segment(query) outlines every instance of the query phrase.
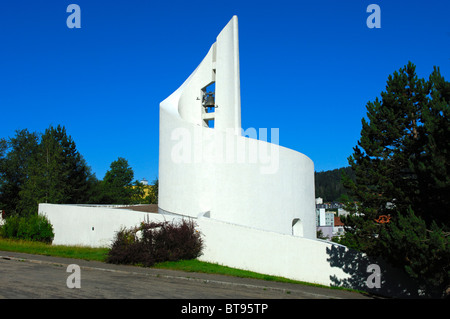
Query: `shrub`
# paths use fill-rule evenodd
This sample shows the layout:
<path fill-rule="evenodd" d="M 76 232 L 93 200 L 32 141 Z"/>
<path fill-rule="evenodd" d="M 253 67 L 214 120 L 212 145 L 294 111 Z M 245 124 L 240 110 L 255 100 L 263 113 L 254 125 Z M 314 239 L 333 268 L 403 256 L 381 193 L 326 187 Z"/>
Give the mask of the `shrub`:
<path fill-rule="evenodd" d="M 117 264 L 141 264 L 145 266 L 152 266 L 155 262 L 153 256 L 151 252 L 146 251 L 144 242 L 138 239 L 136 235 L 137 229 L 133 229 L 129 230 L 122 228 L 116 235 L 115 239 L 110 250 L 106 259 L 107 262 Z"/>
<path fill-rule="evenodd" d="M 49 221 L 45 216 L 39 215 L 32 215 L 24 217 L 16 216 L 11 216 L 6 218 L 1 230 L 0 234 L 2 237 L 14 239 L 21 239 L 25 240 L 38 241 L 46 243 L 52 243 L 54 236 L 53 227 Z"/>
<path fill-rule="evenodd" d="M 0 235 L 5 238 L 17 238 L 17 234 L 19 226 L 20 218 L 18 215 L 14 215 L 6 218 L 2 227 Z"/>
<path fill-rule="evenodd" d="M 153 265 L 158 262 L 183 260 L 196 258 L 201 255 L 203 244 L 200 233 L 195 228 L 195 222 L 183 220 L 179 223 L 162 222 L 158 223 L 152 222 L 144 222 L 138 227 L 131 229 L 127 229 L 123 228 L 118 231 L 113 242 L 111 249 L 108 254 L 107 262 L 118 264 L 140 264 L 148 267 Z"/>

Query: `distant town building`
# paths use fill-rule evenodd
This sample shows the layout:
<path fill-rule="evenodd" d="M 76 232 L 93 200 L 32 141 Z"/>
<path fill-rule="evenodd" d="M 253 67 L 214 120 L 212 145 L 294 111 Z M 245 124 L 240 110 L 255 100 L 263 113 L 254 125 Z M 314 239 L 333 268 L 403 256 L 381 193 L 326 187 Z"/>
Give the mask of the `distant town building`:
<path fill-rule="evenodd" d="M 323 208 L 320 208 L 316 209 L 316 221 L 317 231 L 321 231 L 323 236 L 329 239 L 333 238 L 334 218 L 334 212 L 328 212 Z"/>
<path fill-rule="evenodd" d="M 323 236 L 329 239 L 336 236 L 340 236 L 344 234 L 344 225 L 341 220 L 339 216 L 345 216 L 349 213 L 343 209 L 343 204 L 334 202 L 332 203 L 324 203 L 321 197 L 316 198 L 316 223 L 317 231 L 321 231 Z"/>
<path fill-rule="evenodd" d="M 323 208 L 318 208 L 320 209 L 316 209 L 316 225 L 319 226 L 333 226 L 334 224 L 334 220 L 335 212 L 328 212 Z"/>
<path fill-rule="evenodd" d="M 340 217 L 335 215 L 334 218 L 333 235 L 334 236 L 342 236 L 344 233 L 344 225 L 340 219 Z"/>
<path fill-rule="evenodd" d="M 350 213 L 342 208 L 338 208 L 338 216 L 346 216 Z"/>
<path fill-rule="evenodd" d="M 316 208 L 335 209 L 333 210 L 339 209 L 343 209 L 344 205 L 342 203 L 336 202 L 323 202 L 323 198 L 319 197 L 318 197 L 315 199 L 316 203 Z"/>

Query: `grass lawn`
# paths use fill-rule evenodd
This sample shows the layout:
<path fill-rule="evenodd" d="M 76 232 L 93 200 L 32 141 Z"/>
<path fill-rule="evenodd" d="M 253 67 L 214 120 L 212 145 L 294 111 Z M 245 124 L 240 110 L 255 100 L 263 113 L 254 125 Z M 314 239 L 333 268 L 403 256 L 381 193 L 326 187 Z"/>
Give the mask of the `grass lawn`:
<path fill-rule="evenodd" d="M 41 255 L 62 257 L 89 260 L 104 261 L 109 250 L 106 248 L 96 248 L 76 246 L 49 245 L 44 243 L 38 242 L 20 240 L 16 240 L 0 238 L 0 250 L 18 252 Z"/>
<path fill-rule="evenodd" d="M 185 271 L 190 272 L 196 272 L 225 275 L 243 278 L 251 278 L 264 280 L 299 284 L 320 287 L 331 288 L 321 285 L 308 283 L 275 276 L 267 275 L 249 271 L 233 268 L 212 263 L 205 262 L 194 259 L 192 260 L 184 260 L 173 262 L 166 262 L 155 264 L 153 268 L 169 269 Z"/>

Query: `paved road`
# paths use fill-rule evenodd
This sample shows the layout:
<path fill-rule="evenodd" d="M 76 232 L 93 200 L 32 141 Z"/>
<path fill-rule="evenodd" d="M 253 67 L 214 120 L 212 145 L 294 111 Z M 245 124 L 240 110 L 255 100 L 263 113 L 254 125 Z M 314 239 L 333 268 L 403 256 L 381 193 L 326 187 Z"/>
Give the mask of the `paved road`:
<path fill-rule="evenodd" d="M 250 279 L 245 279 L 219 275 L 203 274 L 120 265 L 114 265 L 98 262 L 0 251 L 0 299 L 54 299 L 58 298 L 69 299 L 141 299 L 145 298 L 158 299 L 306 299 L 365 299 L 369 297 L 356 293 L 331 289 Z M 79 265 L 80 281 L 80 288 L 68 288 L 67 281 L 69 276 L 73 277 L 75 273 L 67 272 L 67 267 L 72 264 Z M 68 284 L 76 282 L 70 280 Z"/>

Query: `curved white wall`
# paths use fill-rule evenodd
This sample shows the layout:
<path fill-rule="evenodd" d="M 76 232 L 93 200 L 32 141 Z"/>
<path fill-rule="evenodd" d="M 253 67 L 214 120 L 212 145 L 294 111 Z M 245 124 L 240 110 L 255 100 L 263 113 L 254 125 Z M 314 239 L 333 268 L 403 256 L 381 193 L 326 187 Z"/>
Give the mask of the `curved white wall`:
<path fill-rule="evenodd" d="M 246 226 L 285 234 L 316 238 L 315 222 L 314 163 L 303 154 L 268 142 L 242 136 L 241 131 L 238 27 L 237 17 L 233 17 L 221 33 L 202 62 L 180 88 L 160 104 L 159 207 L 164 211 L 195 217 L 207 212 L 211 218 Z M 201 102 L 202 89 L 215 82 L 216 109 L 214 129 L 206 127 L 202 118 L 203 110 Z"/>

